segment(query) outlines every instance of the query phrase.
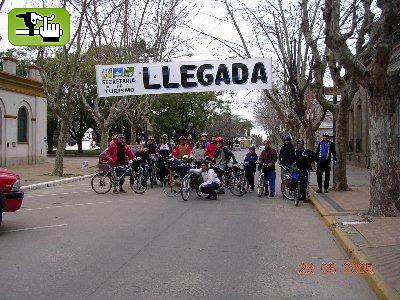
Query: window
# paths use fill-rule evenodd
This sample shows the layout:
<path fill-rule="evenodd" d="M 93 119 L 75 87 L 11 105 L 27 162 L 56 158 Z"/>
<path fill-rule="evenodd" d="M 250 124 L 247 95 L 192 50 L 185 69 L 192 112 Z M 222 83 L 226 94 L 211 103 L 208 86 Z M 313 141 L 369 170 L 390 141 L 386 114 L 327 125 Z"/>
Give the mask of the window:
<path fill-rule="evenodd" d="M 18 111 L 18 137 L 17 139 L 19 143 L 24 143 L 28 142 L 28 113 L 26 108 L 22 106 Z"/>

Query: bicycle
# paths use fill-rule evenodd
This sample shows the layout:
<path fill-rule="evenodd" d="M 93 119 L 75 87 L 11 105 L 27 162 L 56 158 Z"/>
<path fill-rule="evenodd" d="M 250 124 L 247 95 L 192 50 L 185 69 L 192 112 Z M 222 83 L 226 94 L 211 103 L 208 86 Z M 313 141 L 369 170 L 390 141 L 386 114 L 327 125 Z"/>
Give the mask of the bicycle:
<path fill-rule="evenodd" d="M 292 190 L 290 185 L 291 185 L 292 180 L 291 175 L 292 171 L 292 167 L 280 165 L 281 169 L 281 191 L 283 199 L 287 199 L 291 201 L 294 201 L 294 191 Z"/>
<path fill-rule="evenodd" d="M 182 178 L 181 191 L 181 196 L 184 201 L 188 201 L 190 194 L 192 190 L 195 190 L 198 197 L 202 197 L 202 193 L 200 189 L 200 186 L 202 182 L 201 177 L 202 179 L 202 177 L 193 173 L 188 173 Z M 192 165 L 193 168 L 196 165 Z"/>
<path fill-rule="evenodd" d="M 243 169 L 243 163 L 239 163 L 241 164 L 231 166 L 227 168 L 223 175 L 223 185 L 229 188 L 230 191 L 233 195 L 241 197 L 247 193 L 249 188 L 249 186 L 247 178 L 245 177 L 245 173 Z"/>
<path fill-rule="evenodd" d="M 262 164 L 260 169 L 259 167 L 259 179 L 257 189 L 257 193 L 258 197 L 262 197 L 262 196 L 267 189 L 268 189 L 268 185 L 266 183 L 265 179 L 265 175 L 262 169 L 262 165 L 263 166 Z"/>
<path fill-rule="evenodd" d="M 285 172 L 283 179 L 281 187 L 283 197 L 290 200 L 294 201 L 295 206 L 298 206 L 301 196 L 301 184 L 304 176 L 301 171 L 297 168 L 293 166 L 289 167 L 283 166 L 282 167 Z M 307 188 L 306 193 L 308 198 L 309 175 L 308 177 Z"/>
<path fill-rule="evenodd" d="M 130 176 L 130 186 L 133 191 L 138 194 L 142 194 L 147 190 L 147 185 L 143 186 L 143 182 L 144 178 L 139 174 L 134 172 L 130 164 L 109 168 L 108 170 L 100 172 L 94 175 L 91 180 L 91 186 L 94 191 L 98 194 L 105 194 L 109 192 L 112 187 L 118 187 L 120 180 L 126 176 Z M 117 170 L 124 170 L 120 176 L 117 176 Z"/>
<path fill-rule="evenodd" d="M 182 187 L 182 178 L 184 178 L 187 173 L 188 169 L 188 164 L 183 160 L 182 160 L 172 158 L 167 161 L 167 175 L 163 183 L 163 193 L 169 197 L 173 197 L 181 193 Z"/>

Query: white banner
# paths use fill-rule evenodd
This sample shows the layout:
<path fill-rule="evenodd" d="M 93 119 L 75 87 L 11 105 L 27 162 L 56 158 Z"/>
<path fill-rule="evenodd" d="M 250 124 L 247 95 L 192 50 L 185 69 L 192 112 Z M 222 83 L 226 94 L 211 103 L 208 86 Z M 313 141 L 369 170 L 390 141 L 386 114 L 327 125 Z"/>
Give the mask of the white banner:
<path fill-rule="evenodd" d="M 100 97 L 105 97 L 131 95 L 175 93 L 197 92 L 250 89 L 249 90 L 271 89 L 272 85 L 271 76 L 271 59 L 232 59 L 234 60 L 213 61 L 181 62 L 149 63 L 110 65 L 96 65 L 96 76 L 98 95 Z"/>

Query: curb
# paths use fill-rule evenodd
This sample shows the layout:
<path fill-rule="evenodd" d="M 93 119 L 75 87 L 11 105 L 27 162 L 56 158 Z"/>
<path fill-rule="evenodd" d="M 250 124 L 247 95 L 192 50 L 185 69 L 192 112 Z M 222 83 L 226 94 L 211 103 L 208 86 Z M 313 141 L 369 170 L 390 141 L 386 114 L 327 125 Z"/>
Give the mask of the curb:
<path fill-rule="evenodd" d="M 22 191 L 35 190 L 44 188 L 48 187 L 52 187 L 68 183 L 80 181 L 93 176 L 95 174 L 89 174 L 87 175 L 79 176 L 62 179 L 46 182 L 40 183 L 24 186 L 22 186 L 20 190 Z"/>
<path fill-rule="evenodd" d="M 331 230 L 332 234 L 336 237 L 342 246 L 346 251 L 349 255 L 352 260 L 356 263 L 364 263 L 369 262 L 368 258 L 363 254 L 348 236 L 347 233 L 338 226 L 337 225 L 333 217 L 330 216 L 325 208 L 319 203 L 314 191 L 310 191 L 310 199 L 315 208 L 322 218 L 327 227 Z M 372 273 L 366 272 L 365 278 L 379 300 L 380 299 L 400 299 L 400 295 L 386 283 L 382 276 L 378 272 L 375 267 Z"/>

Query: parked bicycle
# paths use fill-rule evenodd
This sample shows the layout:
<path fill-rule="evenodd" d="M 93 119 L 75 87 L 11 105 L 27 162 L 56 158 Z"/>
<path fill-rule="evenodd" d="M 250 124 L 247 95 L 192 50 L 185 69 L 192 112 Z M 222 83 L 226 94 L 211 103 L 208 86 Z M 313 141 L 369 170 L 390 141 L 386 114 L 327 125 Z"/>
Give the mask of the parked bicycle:
<path fill-rule="evenodd" d="M 200 187 L 203 181 L 201 176 L 198 175 L 193 173 L 187 173 L 182 179 L 182 183 L 181 196 L 184 201 L 188 200 L 192 190 L 195 190 L 198 197 L 201 197 L 203 193 L 201 192 Z M 195 166 L 197 165 L 192 165 L 193 168 L 197 167 Z"/>
<path fill-rule="evenodd" d="M 297 168 L 293 166 L 288 167 L 286 166 L 281 166 L 283 170 L 282 171 L 282 181 L 281 188 L 283 197 L 290 200 L 294 201 L 295 206 L 298 206 L 301 196 L 301 185 L 304 179 L 304 176 L 301 171 Z M 308 198 L 309 179 L 310 177 L 308 173 L 308 180 L 306 184 L 307 185 L 306 196 Z"/>
<path fill-rule="evenodd" d="M 130 186 L 133 191 L 138 194 L 142 194 L 146 191 L 147 187 L 145 183 L 145 179 L 142 174 L 135 172 L 132 168 L 131 162 L 130 164 L 109 168 L 108 170 L 102 171 L 98 173 L 93 176 L 91 182 L 91 186 L 94 191 L 99 194 L 105 194 L 109 192 L 112 187 L 117 187 L 121 179 L 127 176 L 131 177 L 130 178 Z M 117 177 L 117 169 L 121 171 L 121 175 Z"/>
<path fill-rule="evenodd" d="M 259 176 L 257 189 L 257 193 L 258 197 L 262 197 L 262 195 L 268 191 L 268 187 L 267 183 L 265 179 L 265 175 L 262 169 L 263 166 L 263 164 L 259 170 Z"/>
<path fill-rule="evenodd" d="M 222 182 L 223 186 L 227 187 L 232 194 L 240 197 L 244 195 L 248 192 L 249 186 L 247 178 L 245 176 L 245 172 L 243 168 L 243 163 L 240 163 L 240 164 L 229 166 L 228 167 L 225 171 L 223 175 Z"/>

